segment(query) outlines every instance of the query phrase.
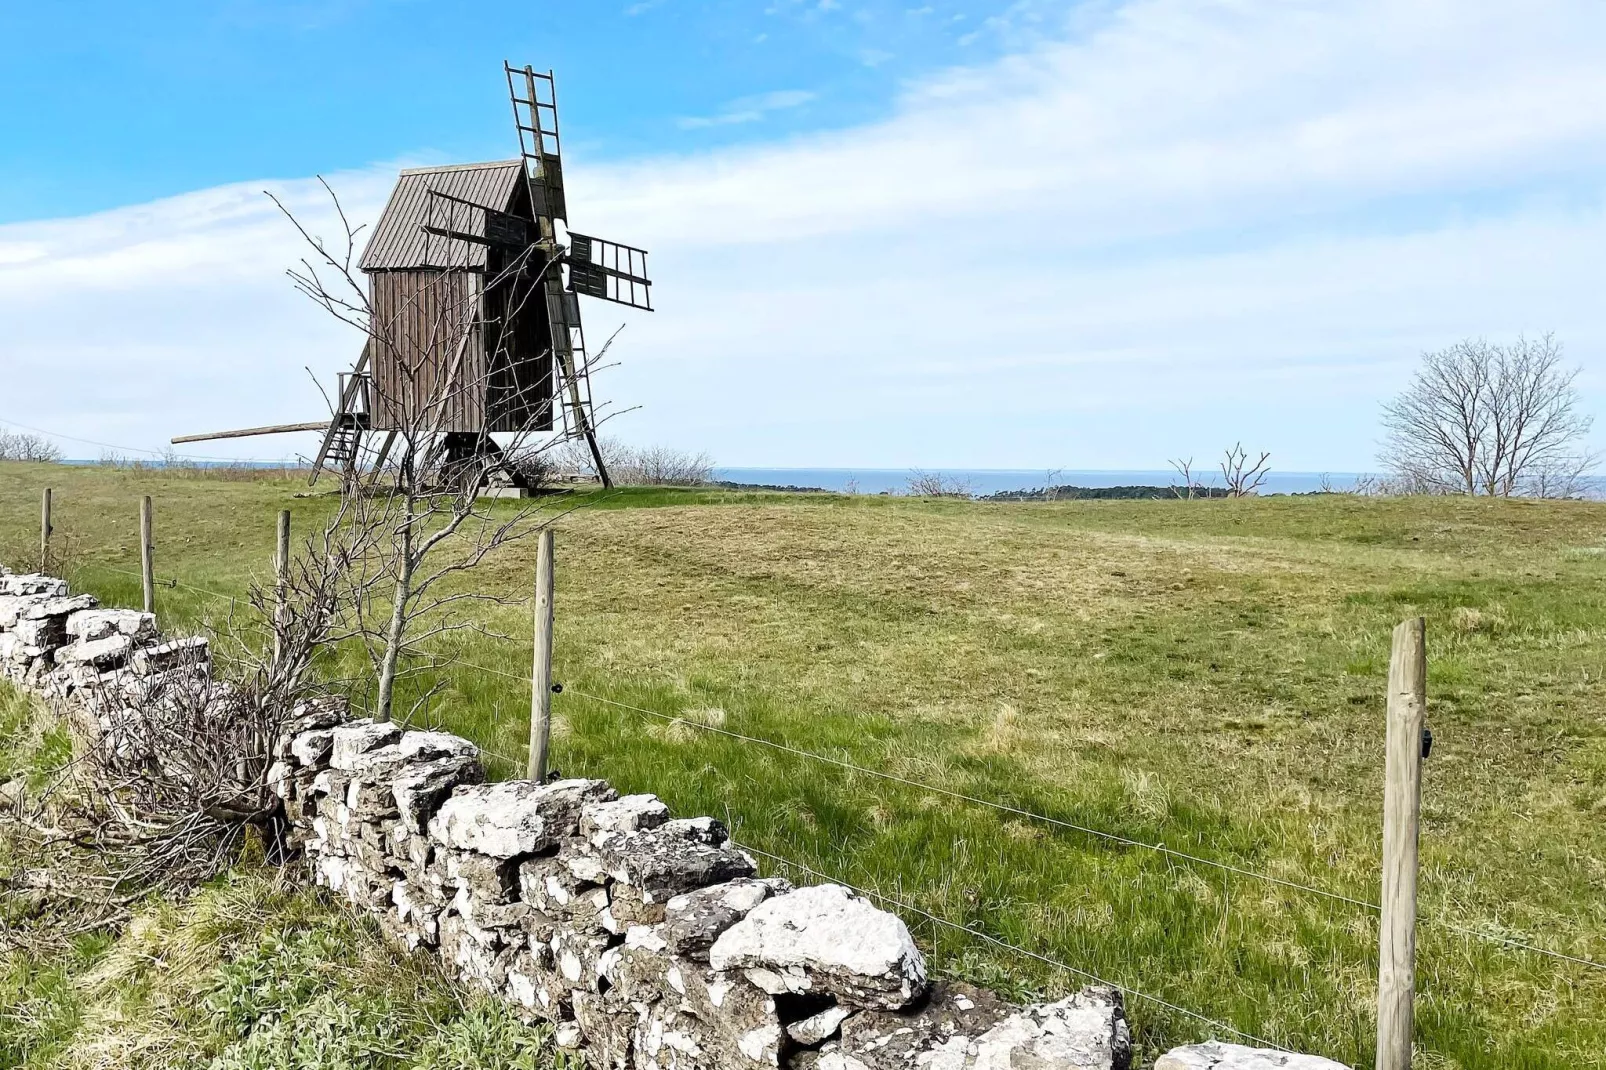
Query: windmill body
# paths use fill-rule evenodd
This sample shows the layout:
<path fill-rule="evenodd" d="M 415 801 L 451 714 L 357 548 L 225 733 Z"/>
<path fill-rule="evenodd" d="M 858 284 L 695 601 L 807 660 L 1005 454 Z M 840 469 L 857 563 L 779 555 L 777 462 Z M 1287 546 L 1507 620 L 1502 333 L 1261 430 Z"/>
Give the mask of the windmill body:
<path fill-rule="evenodd" d="M 347 475 L 383 464 L 399 435 L 418 449 L 423 436 L 436 454 L 463 460 L 499 453 L 493 434 L 559 430 L 587 442 L 602 482 L 610 480 L 597 443 L 579 298 L 582 294 L 646 310 L 652 307 L 644 250 L 568 231 L 553 76 L 504 64 L 520 147 L 518 159 L 403 170 L 359 262 L 369 282 L 368 339 L 352 371 L 339 377 L 330 421 L 178 437 L 175 443 L 308 429 L 325 431 L 311 478 L 331 469 Z"/>

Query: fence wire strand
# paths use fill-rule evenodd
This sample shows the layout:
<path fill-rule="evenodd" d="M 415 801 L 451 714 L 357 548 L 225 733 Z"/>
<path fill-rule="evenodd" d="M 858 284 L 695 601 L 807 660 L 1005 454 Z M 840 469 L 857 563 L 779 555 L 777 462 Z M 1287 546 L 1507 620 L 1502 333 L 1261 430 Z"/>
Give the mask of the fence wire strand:
<path fill-rule="evenodd" d="M 1010 943 L 983 931 L 971 928 L 874 890 L 855 885 L 803 863 L 733 840 L 733 845 L 741 849 L 843 886 L 884 903 L 895 909 L 916 915 L 935 923 L 983 940 L 1010 951 L 1044 963 L 1090 981 L 1116 989 L 1131 998 L 1146 1001 L 1222 1030 L 1261 1046 L 1287 1052 L 1287 1048 L 1166 1000 L 1104 978 L 1051 957 Z"/>

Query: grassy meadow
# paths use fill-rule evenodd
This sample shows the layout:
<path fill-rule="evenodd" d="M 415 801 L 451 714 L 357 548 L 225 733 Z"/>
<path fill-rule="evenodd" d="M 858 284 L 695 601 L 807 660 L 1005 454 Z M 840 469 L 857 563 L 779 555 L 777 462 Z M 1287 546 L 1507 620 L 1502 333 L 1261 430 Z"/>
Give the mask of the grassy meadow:
<path fill-rule="evenodd" d="M 1419 1068 L 1606 1068 L 1606 972 L 1481 939 L 1499 936 L 1606 963 L 1606 504 L 1342 497 L 994 504 L 897 498 L 642 490 L 566 498 L 559 528 L 554 765 L 727 820 L 743 843 L 926 911 L 959 928 L 905 914 L 938 969 L 1023 996 L 1060 995 L 1083 979 L 980 938 L 981 932 L 1253 1036 L 1359 1067 L 1372 1067 L 1377 915 L 1367 909 L 710 732 L 718 728 L 1368 902 L 1378 898 L 1384 685 L 1391 627 L 1406 616 L 1427 616 L 1433 754 L 1425 769 L 1418 1018 Z M 169 630 L 225 621 L 234 596 L 267 570 L 276 510 L 290 507 L 303 531 L 331 504 L 293 479 L 214 480 L 192 473 L 0 464 L 0 562 L 28 564 L 36 553 L 39 489 L 54 487 L 58 551 L 75 586 L 114 604 L 138 604 L 137 496 L 155 497 L 157 574 L 192 586 L 158 588 L 157 609 Z M 444 725 L 485 745 L 500 776 L 519 773 L 528 720 L 529 606 L 475 608 L 494 638 L 462 636 L 436 647 L 455 658 L 417 722 Z M 1167 1046 L 1232 1033 L 1134 994 L 1128 1004 L 1145 1067 Z M 533 577 L 533 543 L 508 548 L 474 574 L 477 589 L 522 598 Z"/>

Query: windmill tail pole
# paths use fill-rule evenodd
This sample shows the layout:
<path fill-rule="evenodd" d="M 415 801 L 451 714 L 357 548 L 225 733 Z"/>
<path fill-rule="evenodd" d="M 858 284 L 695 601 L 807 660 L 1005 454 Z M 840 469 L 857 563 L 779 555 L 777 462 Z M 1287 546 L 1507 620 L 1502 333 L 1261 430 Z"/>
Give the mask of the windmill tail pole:
<path fill-rule="evenodd" d="M 327 430 L 330 421 L 322 420 L 291 424 L 275 425 L 174 437 L 169 441 L 176 445 L 196 442 L 298 432 Z"/>

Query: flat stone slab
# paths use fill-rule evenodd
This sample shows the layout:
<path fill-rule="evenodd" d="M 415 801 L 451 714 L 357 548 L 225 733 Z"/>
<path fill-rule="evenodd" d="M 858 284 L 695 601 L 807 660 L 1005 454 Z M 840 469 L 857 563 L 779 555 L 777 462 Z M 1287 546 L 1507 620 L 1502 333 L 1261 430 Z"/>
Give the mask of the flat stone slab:
<path fill-rule="evenodd" d="M 137 641 L 151 640 L 157 637 L 156 618 L 153 614 L 131 609 L 100 608 L 81 610 L 70 615 L 66 624 L 67 634 L 81 641 L 94 641 L 121 634 Z"/>
<path fill-rule="evenodd" d="M 829 884 L 803 888 L 762 902 L 716 939 L 708 956 L 714 970 L 743 970 L 755 985 L 772 994 L 833 994 L 849 1006 L 899 1010 L 927 993 L 926 964 L 902 920 L 843 887 Z"/>
<path fill-rule="evenodd" d="M 1348 1066 L 1322 1057 L 1216 1042 L 1174 1048 L 1156 1062 L 1154 1070 L 1352 1070 Z"/>
<path fill-rule="evenodd" d="M 590 802 L 611 800 L 616 794 L 604 781 L 572 779 L 541 786 L 525 780 L 459 787 L 428 822 L 428 835 L 439 843 L 500 858 L 510 858 L 545 850 L 578 833 L 581 807 Z"/>

